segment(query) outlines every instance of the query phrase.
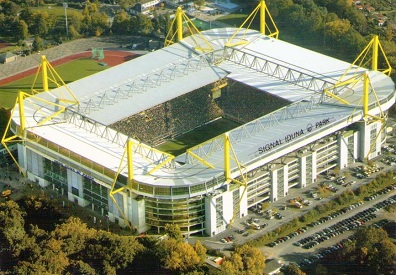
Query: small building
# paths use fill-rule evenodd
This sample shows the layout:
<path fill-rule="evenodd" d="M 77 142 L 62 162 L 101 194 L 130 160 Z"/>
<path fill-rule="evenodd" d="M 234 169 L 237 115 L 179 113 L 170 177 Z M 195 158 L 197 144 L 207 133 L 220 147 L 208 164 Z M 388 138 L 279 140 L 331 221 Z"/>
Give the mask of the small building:
<path fill-rule="evenodd" d="M 263 271 L 264 274 L 272 275 L 277 274 L 279 273 L 282 266 L 282 265 L 279 260 L 275 259 L 271 259 L 267 261 L 266 261 L 264 270 Z"/>
<path fill-rule="evenodd" d="M 143 0 L 136 4 L 129 10 L 131 14 L 139 15 L 140 14 L 147 14 L 157 5 L 165 1 L 163 0 Z"/>
<path fill-rule="evenodd" d="M 13 61 L 17 60 L 17 55 L 16 55 L 12 53 L 8 52 L 6 53 L 0 54 L 0 63 L 2 64 L 9 63 Z"/>

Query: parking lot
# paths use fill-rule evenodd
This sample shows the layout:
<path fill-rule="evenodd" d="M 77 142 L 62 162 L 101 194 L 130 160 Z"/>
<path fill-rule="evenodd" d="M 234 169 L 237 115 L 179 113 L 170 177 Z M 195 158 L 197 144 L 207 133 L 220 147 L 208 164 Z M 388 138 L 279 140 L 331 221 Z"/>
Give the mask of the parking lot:
<path fill-rule="evenodd" d="M 380 173 L 395 169 L 392 159 L 396 159 L 396 132 L 392 131 L 387 138 L 388 143 L 383 148 L 382 155 L 375 159 L 370 167 L 365 163 L 357 162 L 342 170 L 338 175 L 330 173 L 326 175 L 319 175 L 317 183 L 302 189 L 291 189 L 288 196 L 270 204 L 268 209 L 257 208 L 249 210 L 249 216 L 234 221 L 232 228 L 212 238 L 204 238 L 205 245 L 228 253 L 234 244 L 243 244 L 277 228 L 281 224 L 289 222 L 296 217 L 304 214 L 316 206 L 334 198 L 335 196 L 348 189 L 352 190 L 371 181 Z M 327 220 L 323 218 L 311 227 L 307 226 L 300 228 L 289 236 L 283 236 L 285 239 L 281 245 L 267 246 L 260 248 L 269 257 L 278 257 L 285 262 L 299 262 L 299 258 L 304 260 L 306 255 L 315 255 L 311 252 L 336 244 L 352 235 L 353 229 L 361 225 L 376 221 L 380 218 L 376 213 L 368 213 L 374 210 L 365 210 L 376 203 L 385 196 L 390 196 L 396 193 L 393 189 L 372 195 L 364 199 L 364 201 L 350 206 L 350 209 L 344 209 L 337 213 L 333 213 Z M 313 232 L 320 234 L 317 239 L 310 241 L 318 243 L 300 243 L 300 246 L 291 244 L 309 236 Z M 300 200 L 301 208 L 290 202 L 291 197 Z M 252 223 L 259 225 L 259 227 L 252 227 Z M 360 219 L 354 222 L 355 217 Z M 343 223 L 337 224 L 338 220 Z M 327 230 L 320 233 L 323 229 Z"/>

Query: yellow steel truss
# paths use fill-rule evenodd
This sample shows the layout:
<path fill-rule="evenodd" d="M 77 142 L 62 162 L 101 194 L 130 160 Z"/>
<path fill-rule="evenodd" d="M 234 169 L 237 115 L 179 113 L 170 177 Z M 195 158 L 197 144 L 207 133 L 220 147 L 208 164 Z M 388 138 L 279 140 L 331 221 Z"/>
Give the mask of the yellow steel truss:
<path fill-rule="evenodd" d="M 126 216 L 124 211 L 120 206 L 114 196 L 116 194 L 121 192 L 125 190 L 131 191 L 132 189 L 133 175 L 133 151 L 132 153 L 133 142 L 131 138 L 129 138 L 127 142 L 127 145 L 122 157 L 116 174 L 112 185 L 109 194 L 114 204 L 117 208 L 119 212 L 122 216 L 125 222 L 130 229 L 132 229 L 132 225 L 129 221 L 128 217 Z M 124 163 L 125 156 L 127 156 L 128 179 L 127 185 L 123 186 L 123 187 L 116 189 L 115 188 L 116 183 L 119 176 L 124 167 L 123 161 Z"/>
<path fill-rule="evenodd" d="M 28 94 L 24 92 L 19 91 L 13 108 L 3 136 L 1 142 L 8 152 L 18 167 L 21 173 L 25 173 L 20 165 L 7 146 L 8 143 L 15 143 L 23 141 L 27 139 L 27 128 L 32 128 L 39 127 L 48 122 L 65 111 L 66 107 L 59 102 L 71 104 L 80 104 L 74 95 L 44 56 L 42 56 L 40 65 L 37 71 L 32 88 L 32 94 Z M 48 86 L 48 80 L 52 81 L 60 88 L 59 81 L 64 86 L 71 97 L 71 99 L 61 92 L 61 97 L 54 103 L 39 97 L 37 95 L 40 91 L 33 89 L 39 74 L 42 70 L 43 90 L 45 92 L 50 92 Z M 44 117 L 39 122 L 31 126 L 27 126 L 27 123 L 25 115 L 25 101 L 31 105 L 31 107 L 35 108 L 37 113 L 42 115 Z M 13 115 L 17 107 L 19 111 L 19 127 L 17 133 L 7 137 L 8 133 L 10 133 L 10 127 Z M 45 105 L 55 106 L 56 111 L 50 114 L 44 113 L 41 106 L 36 102 L 46 103 Z M 50 72 L 51 78 L 48 77 L 48 69 Z M 33 133 L 31 136 L 35 136 Z"/>
<path fill-rule="evenodd" d="M 62 87 L 66 88 L 66 93 L 60 91 L 61 95 L 59 98 L 59 102 L 63 102 L 67 104 L 79 104 L 77 99 L 69 88 L 53 67 L 48 61 L 44 55 L 41 58 L 41 62 L 35 75 L 35 77 L 31 88 L 32 94 L 37 94 L 43 92 L 49 92 L 49 81 L 54 84 L 55 84 L 57 88 Z M 41 71 L 42 79 L 42 91 L 36 88 L 37 79 Z M 67 94 L 72 97 L 68 98 Z"/>
<path fill-rule="evenodd" d="M 1 142 L 17 165 L 20 171 L 23 172 L 22 169 L 15 158 L 10 151 L 6 143 L 14 143 L 18 142 L 23 141 L 27 138 L 27 129 L 30 128 L 30 129 L 41 126 L 54 118 L 65 111 L 65 106 L 55 103 L 46 100 L 35 95 L 30 95 L 19 90 L 14 108 L 12 109 L 10 118 L 8 122 L 3 136 Z M 43 115 L 44 119 L 42 119 L 33 126 L 27 126 L 27 123 L 25 115 L 25 101 L 37 109 L 37 113 Z M 19 127 L 17 133 L 11 136 L 7 137 L 7 135 L 10 131 L 10 127 L 13 115 L 16 109 L 18 106 L 19 114 Z M 43 112 L 41 106 L 38 105 L 37 101 L 49 105 L 56 106 L 57 111 L 49 115 Z"/>
<path fill-rule="evenodd" d="M 122 157 L 110 190 L 110 197 L 117 208 L 119 212 L 122 216 L 125 222 L 130 229 L 133 229 L 133 226 L 122 208 L 118 203 L 114 196 L 115 195 L 124 191 L 125 190 L 132 191 L 132 184 L 134 181 L 134 172 L 133 157 L 134 147 L 136 148 L 136 152 L 143 148 L 160 153 L 165 157 L 165 160 L 156 165 L 153 169 L 149 170 L 147 174 L 152 174 L 166 164 L 170 162 L 174 159 L 174 156 L 160 151 L 156 149 L 143 144 L 138 141 L 129 137 Z M 117 189 L 115 189 L 118 177 L 125 167 L 124 161 L 126 156 L 128 162 L 126 163 L 128 174 L 128 180 L 126 185 Z M 151 165 L 154 162 L 150 161 Z"/>
<path fill-rule="evenodd" d="M 279 31 L 270 13 L 264 0 L 261 0 L 257 6 L 242 24 L 228 41 L 226 44 L 226 46 L 230 47 L 247 43 L 243 38 L 246 34 L 258 12 L 259 12 L 260 16 L 260 33 L 264 35 L 268 32 L 268 37 L 274 37 L 278 40 Z M 243 33 L 242 37 L 239 37 L 237 41 L 234 42 L 235 37 L 241 32 Z M 266 16 L 267 14 L 271 24 L 267 24 Z M 245 29 L 245 24 L 247 26 Z"/>
<path fill-rule="evenodd" d="M 246 170 L 244 173 L 243 169 L 247 169 L 238 161 L 237 156 L 232 146 L 229 135 L 230 134 L 226 133 L 224 135 L 224 170 L 225 178 L 227 182 L 233 182 L 238 184 L 244 186 L 243 192 L 242 193 L 239 198 L 238 202 L 233 210 L 233 215 L 228 225 L 229 228 L 231 228 L 234 220 L 235 220 L 237 211 L 235 210 L 239 207 L 242 200 L 246 192 L 248 183 L 247 181 L 247 177 Z M 236 179 L 231 177 L 230 172 L 231 171 L 230 166 L 230 151 L 232 151 L 233 160 L 234 160 L 238 167 L 238 170 L 240 174 L 242 181 L 240 181 Z"/>
<path fill-rule="evenodd" d="M 189 18 L 183 11 L 179 6 L 176 11 L 175 17 L 172 21 L 165 40 L 165 47 L 175 43 L 175 39 L 177 34 L 177 43 L 183 39 L 183 23 L 186 23 L 187 28 L 190 35 L 195 44 L 196 45 L 194 49 L 198 51 L 207 53 L 208 52 L 213 52 L 213 48 L 207 40 L 200 32 Z M 194 34 L 197 34 L 199 38 L 203 40 L 204 46 L 201 45 L 195 37 Z M 174 26 L 176 26 L 176 31 L 174 31 Z"/>
<path fill-rule="evenodd" d="M 377 35 L 375 35 L 370 41 L 367 45 L 350 66 L 340 78 L 338 81 L 339 82 L 343 81 L 344 77 L 349 73 L 354 70 L 356 71 L 360 68 L 364 67 L 365 68 L 369 68 L 376 71 L 379 71 L 389 76 L 390 76 L 392 69 L 382 46 Z M 379 69 L 379 62 L 380 52 L 388 68 Z"/>

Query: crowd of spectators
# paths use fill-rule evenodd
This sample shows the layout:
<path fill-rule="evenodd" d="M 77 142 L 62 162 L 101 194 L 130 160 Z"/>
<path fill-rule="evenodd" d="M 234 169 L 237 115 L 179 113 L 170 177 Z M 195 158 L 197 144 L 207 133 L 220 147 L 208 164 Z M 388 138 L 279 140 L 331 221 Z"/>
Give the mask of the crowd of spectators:
<path fill-rule="evenodd" d="M 115 123 L 110 127 L 152 146 L 156 146 L 165 141 L 179 135 L 190 131 L 215 119 L 221 117 L 225 117 L 239 123 L 246 123 L 288 104 L 285 100 L 273 96 L 269 94 L 255 89 L 243 84 L 229 80 L 229 85 L 223 88 L 219 98 L 213 100 L 211 86 L 207 86 L 186 94 L 124 119 Z"/>
<path fill-rule="evenodd" d="M 156 146 L 166 140 L 196 128 L 223 115 L 221 108 L 219 108 L 216 102 L 212 100 L 209 87 L 205 87 L 156 106 L 145 111 L 122 120 L 115 123 L 110 127 L 152 146 Z"/>
<path fill-rule="evenodd" d="M 290 102 L 265 92 L 258 90 L 239 82 L 228 80 L 228 85 L 225 90 L 223 88 L 221 96 L 219 99 L 219 105 L 228 119 L 244 124 L 255 119 L 272 112 L 282 107 L 290 104 Z"/>

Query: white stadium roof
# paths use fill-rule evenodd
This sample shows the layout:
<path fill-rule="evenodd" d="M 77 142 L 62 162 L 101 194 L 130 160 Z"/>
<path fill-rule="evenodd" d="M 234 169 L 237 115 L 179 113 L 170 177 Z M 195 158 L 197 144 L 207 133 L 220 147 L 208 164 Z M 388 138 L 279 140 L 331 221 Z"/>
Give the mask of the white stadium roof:
<path fill-rule="evenodd" d="M 89 77 L 73 82 L 68 85 L 80 103 L 80 107 L 74 106 L 73 110 L 82 115 L 74 121 L 58 119 L 47 123 L 39 127 L 34 126 L 47 114 L 54 113 L 54 107 L 43 106 L 32 97 L 25 101 L 27 121 L 31 132 L 94 161 L 99 164 L 117 172 L 127 137 L 112 130 L 106 129 L 112 137 L 117 136 L 118 142 L 112 142 L 104 135 L 79 125 L 86 122 L 86 118 L 104 125 L 108 125 L 154 106 L 182 95 L 226 77 L 290 101 L 290 105 L 235 129 L 229 132 L 233 148 L 237 154 L 238 161 L 247 165 L 255 161 L 265 163 L 338 130 L 362 118 L 361 104 L 362 92 L 362 83 L 340 92 L 339 96 L 352 104 L 344 105 L 332 98 L 324 97 L 320 87 L 333 85 L 350 66 L 350 64 L 291 44 L 262 35 L 258 31 L 248 30 L 246 34 L 238 34 L 235 40 L 243 40 L 247 43 L 231 47 L 225 47 L 226 43 L 235 32 L 236 28 L 223 28 L 202 32 L 215 51 L 204 55 L 195 49 L 195 41 L 203 41 L 199 35 L 188 37 L 175 44 L 132 60 Z M 186 186 L 208 181 L 223 173 L 223 161 L 222 138 L 214 138 L 209 144 L 200 146 L 197 155 L 205 155 L 205 150 L 211 150 L 211 154 L 204 159 L 216 168 L 212 169 L 184 154 L 176 158 L 175 167 L 163 167 L 151 174 L 147 173 L 163 160 L 160 152 L 150 151 L 152 160 L 148 160 L 146 155 L 134 153 L 134 179 L 148 184 L 168 186 Z M 379 72 L 367 71 L 379 101 L 384 100 L 393 104 L 394 100 L 394 83 L 389 77 Z M 42 94 L 38 96 L 54 102 L 61 96 L 63 87 Z M 15 109 L 14 120 L 18 124 L 19 110 Z M 374 93 L 370 93 L 370 103 L 375 101 Z M 237 164 L 231 160 L 231 168 L 235 170 Z M 364 68 L 354 68 L 362 73 Z M 42 107 L 37 113 L 37 103 Z M 212 149 L 217 146 L 219 150 Z"/>

